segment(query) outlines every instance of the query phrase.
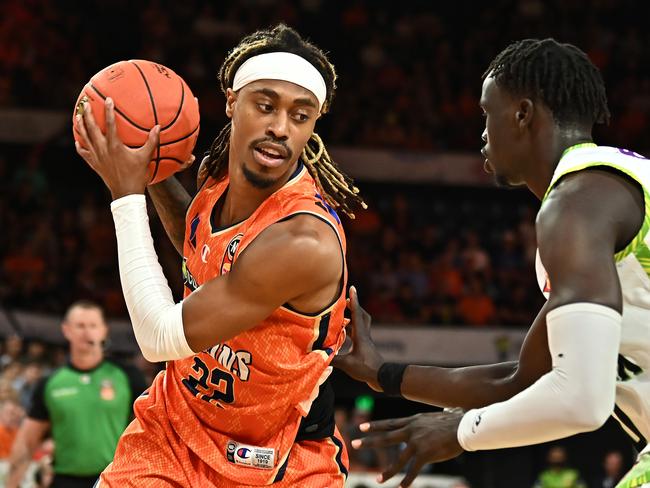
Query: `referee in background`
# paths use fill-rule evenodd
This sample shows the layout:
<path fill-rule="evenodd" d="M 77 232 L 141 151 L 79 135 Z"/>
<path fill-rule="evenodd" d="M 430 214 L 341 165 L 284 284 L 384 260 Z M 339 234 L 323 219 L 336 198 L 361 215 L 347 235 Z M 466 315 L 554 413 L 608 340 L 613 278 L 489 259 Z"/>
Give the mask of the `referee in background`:
<path fill-rule="evenodd" d="M 62 331 L 70 347 L 70 355 L 68 363 L 40 381 L 34 393 L 33 401 L 26 420 L 21 425 L 11 452 L 7 488 L 18 488 L 35 451 L 50 431 L 55 447 L 53 466 L 54 473 L 53 488 L 91 488 L 104 468 L 112 461 L 117 442 L 131 417 L 133 400 L 147 387 L 143 375 L 135 368 L 125 368 L 105 359 L 103 347 L 108 331 L 102 309 L 97 304 L 87 301 L 78 301 L 68 308 L 62 324 Z"/>

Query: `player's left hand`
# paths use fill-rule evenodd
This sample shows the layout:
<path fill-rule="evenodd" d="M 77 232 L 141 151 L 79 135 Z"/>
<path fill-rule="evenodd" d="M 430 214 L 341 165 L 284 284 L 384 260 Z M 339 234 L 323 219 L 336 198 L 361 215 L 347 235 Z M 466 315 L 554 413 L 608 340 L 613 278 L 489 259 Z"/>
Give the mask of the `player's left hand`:
<path fill-rule="evenodd" d="M 438 413 L 424 413 L 405 418 L 393 419 L 365 423 L 360 425 L 360 430 L 371 434 L 364 438 L 352 440 L 352 445 L 354 449 L 385 447 L 402 443 L 406 444 L 397 461 L 378 476 L 377 481 L 381 483 L 391 478 L 401 471 L 410 462 L 407 473 L 399 486 L 403 488 L 410 486 L 422 468 L 429 463 L 445 461 L 460 455 L 463 451 L 457 439 L 457 428 L 464 413 L 457 411 L 445 411 Z"/>
<path fill-rule="evenodd" d="M 85 103 L 82 115 L 77 115 L 78 128 L 84 145 L 75 142 L 76 151 L 102 179 L 111 192 L 113 200 L 129 194 L 143 194 L 150 179 L 148 166 L 159 140 L 160 127 L 156 125 L 150 132 L 147 140 L 144 145 L 138 148 L 130 148 L 121 141 L 116 129 L 113 99 L 106 98 L 105 105 L 106 135 L 102 133 L 95 120 L 89 103 Z"/>

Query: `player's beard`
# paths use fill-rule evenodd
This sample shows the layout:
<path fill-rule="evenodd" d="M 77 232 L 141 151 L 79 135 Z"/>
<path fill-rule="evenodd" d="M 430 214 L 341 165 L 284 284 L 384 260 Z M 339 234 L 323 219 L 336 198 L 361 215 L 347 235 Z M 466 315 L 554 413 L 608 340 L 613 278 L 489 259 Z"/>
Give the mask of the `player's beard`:
<path fill-rule="evenodd" d="M 258 189 L 266 189 L 272 186 L 277 182 L 277 178 L 275 179 L 263 176 L 250 170 L 244 162 L 242 165 L 242 171 L 247 181 L 253 186 Z"/>

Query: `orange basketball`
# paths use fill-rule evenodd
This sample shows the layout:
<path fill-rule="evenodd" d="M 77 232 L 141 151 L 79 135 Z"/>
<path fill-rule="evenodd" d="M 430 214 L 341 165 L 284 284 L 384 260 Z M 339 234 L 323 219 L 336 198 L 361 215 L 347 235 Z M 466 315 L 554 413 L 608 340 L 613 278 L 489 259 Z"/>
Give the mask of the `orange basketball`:
<path fill-rule="evenodd" d="M 73 115 L 73 136 L 82 145 L 75 116 L 82 108 L 84 102 L 91 104 L 94 117 L 101 130 L 105 133 L 105 113 L 104 102 L 107 97 L 113 98 L 117 133 L 121 140 L 130 147 L 139 147 L 145 143 L 151 129 L 156 125 L 160 125 L 160 143 L 149 166 L 151 179 L 150 184 L 159 182 L 173 174 L 190 158 L 198 136 L 200 121 L 198 103 L 184 80 L 172 70 L 162 65 L 147 60 L 130 60 L 116 63 L 105 68 L 92 77 L 82 90 L 78 98 Z"/>

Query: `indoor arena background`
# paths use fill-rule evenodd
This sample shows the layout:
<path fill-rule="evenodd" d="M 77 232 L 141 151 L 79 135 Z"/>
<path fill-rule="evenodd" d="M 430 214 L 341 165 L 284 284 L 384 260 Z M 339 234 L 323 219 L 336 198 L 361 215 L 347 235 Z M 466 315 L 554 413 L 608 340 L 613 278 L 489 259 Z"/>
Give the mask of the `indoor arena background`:
<path fill-rule="evenodd" d="M 0 368 L 0 392 L 15 389 L 26 409 L 36 380 L 66 360 L 59 324 L 66 306 L 82 297 L 103 304 L 112 325 L 108 353 L 141 367 L 150 380 L 160 366 L 147 364 L 136 349 L 120 288 L 113 227 L 108 204 L 111 196 L 74 150 L 70 124 L 73 105 L 83 84 L 99 69 L 122 59 L 149 59 L 165 64 L 184 77 L 200 101 L 202 125 L 195 153 L 199 158 L 226 121 L 216 73 L 226 53 L 246 33 L 284 21 L 328 52 L 340 76 L 332 110 L 318 122 L 318 130 L 339 165 L 356 179 L 369 208 L 346 222 L 350 283 L 359 287 L 361 303 L 373 316 L 375 337 L 385 356 L 394 360 L 443 365 L 464 365 L 515 358 L 523 336 L 543 300 L 534 277 L 536 199 L 525 190 L 498 190 L 482 171 L 481 136 L 484 122 L 478 104 L 482 73 L 492 58 L 511 41 L 527 37 L 551 37 L 580 46 L 603 72 L 613 121 L 596 133 L 597 142 L 631 148 L 645 155 L 650 147 L 650 37 L 641 1 L 522 0 L 485 2 L 274 0 L 210 1 L 84 1 L 0 0 Z M 549 444 L 527 448 L 465 454 L 455 460 L 426 468 L 418 487 L 529 487 L 544 468 Z M 401 416 L 432 408 L 380 395 L 336 372 L 337 423 L 348 441 L 361 420 Z M 598 431 L 560 442 L 588 485 L 601 475 L 606 452 L 619 450 L 627 467 L 632 463 L 632 448 L 611 421 Z M 151 223 L 160 259 L 177 298 L 183 290 L 179 259 L 155 216 Z M 396 452 L 350 451 L 352 473 L 375 473 Z M 192 192 L 197 165 L 179 177 Z M 347 486 L 374 486 L 361 474 Z"/>

